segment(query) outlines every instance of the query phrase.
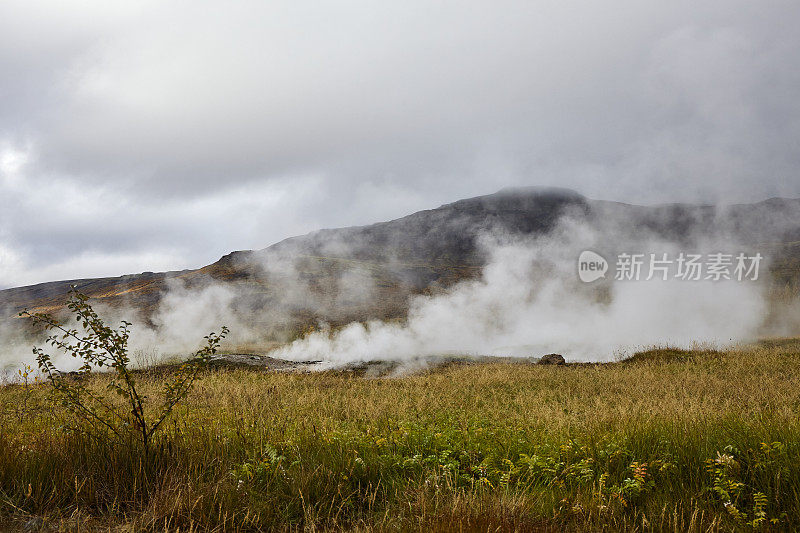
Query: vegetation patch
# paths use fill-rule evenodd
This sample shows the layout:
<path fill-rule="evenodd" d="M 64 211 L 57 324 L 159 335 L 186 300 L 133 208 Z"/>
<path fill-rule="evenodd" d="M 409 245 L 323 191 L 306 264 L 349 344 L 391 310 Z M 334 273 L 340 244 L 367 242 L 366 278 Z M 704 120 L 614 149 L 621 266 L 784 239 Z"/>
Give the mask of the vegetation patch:
<path fill-rule="evenodd" d="M 509 364 L 505 362 L 444 366 L 406 377 L 366 379 L 352 372 L 283 373 L 234 368 L 199 371 L 191 391 L 152 436 L 148 451 L 83 431 L 74 408 L 55 401 L 52 385 L 30 377 L 0 389 L 0 525 L 37 530 L 103 530 L 120 527 L 136 530 L 224 531 L 345 529 L 361 531 L 436 530 L 621 530 L 740 531 L 800 529 L 800 364 L 796 343 L 786 342 L 721 352 L 658 350 L 638 354 L 624 364 L 555 366 Z M 167 369 L 136 372 L 137 394 L 153 398 L 176 377 Z M 107 391 L 115 373 L 83 375 L 81 387 Z"/>

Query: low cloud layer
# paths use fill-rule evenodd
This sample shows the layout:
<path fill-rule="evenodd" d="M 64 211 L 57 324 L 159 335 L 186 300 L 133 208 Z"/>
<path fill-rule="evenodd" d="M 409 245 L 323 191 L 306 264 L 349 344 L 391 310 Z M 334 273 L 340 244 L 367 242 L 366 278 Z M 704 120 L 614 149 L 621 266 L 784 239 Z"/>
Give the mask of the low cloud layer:
<path fill-rule="evenodd" d="M 0 288 L 50 280 L 202 266 L 233 249 L 260 248 L 288 236 L 319 228 L 374 222 L 512 185 L 562 185 L 592 197 L 636 202 L 757 200 L 772 196 L 800 196 L 796 140 L 800 135 L 798 3 L 785 1 L 756 4 L 743 1 L 645 3 L 539 2 L 382 3 L 142 2 L 138 3 L 10 1 L 0 7 Z"/>

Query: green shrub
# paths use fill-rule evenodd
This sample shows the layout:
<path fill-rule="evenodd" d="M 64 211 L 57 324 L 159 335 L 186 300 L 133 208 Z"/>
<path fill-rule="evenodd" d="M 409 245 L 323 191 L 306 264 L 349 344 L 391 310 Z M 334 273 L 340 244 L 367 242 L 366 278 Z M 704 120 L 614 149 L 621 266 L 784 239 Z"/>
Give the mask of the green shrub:
<path fill-rule="evenodd" d="M 131 323 L 124 320 L 116 330 L 107 326 L 88 301 L 88 297 L 72 288 L 67 307 L 74 315 L 79 328 L 69 328 L 47 314 L 24 311 L 19 315 L 32 318 L 35 323 L 51 333 L 47 338 L 47 344 L 83 362 L 76 375 L 65 374 L 56 367 L 50 354 L 40 347 L 33 348 L 40 370 L 46 377 L 60 403 L 74 414 L 80 425 L 73 428 L 96 438 L 126 445 L 141 444 L 144 454 L 148 452 L 155 434 L 177 405 L 189 392 L 199 372 L 208 362 L 229 330 L 224 325 L 219 334 L 211 333 L 205 336 L 206 344 L 191 356 L 163 386 L 160 405 L 154 411 L 147 406 L 148 398 L 139 392 L 134 375 L 131 371 L 128 344 Z M 109 397 L 101 391 L 85 385 L 85 378 L 95 369 L 110 369 L 112 376 L 106 387 L 107 391 L 114 393 L 121 402 Z"/>

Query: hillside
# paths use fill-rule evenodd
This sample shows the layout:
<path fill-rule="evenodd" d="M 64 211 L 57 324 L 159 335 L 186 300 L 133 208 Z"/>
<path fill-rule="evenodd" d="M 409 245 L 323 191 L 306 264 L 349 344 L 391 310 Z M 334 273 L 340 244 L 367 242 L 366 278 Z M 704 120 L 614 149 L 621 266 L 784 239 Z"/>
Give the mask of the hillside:
<path fill-rule="evenodd" d="M 193 289 L 219 283 L 238 289 L 240 308 L 255 311 L 271 310 L 282 319 L 268 325 L 284 336 L 320 319 L 335 324 L 371 318 L 387 319 L 404 316 L 409 295 L 443 290 L 457 281 L 477 276 L 486 259 L 477 239 L 486 232 L 505 235 L 535 235 L 548 233 L 565 213 L 613 233 L 639 234 L 645 232 L 675 241 L 689 241 L 696 235 L 735 235 L 737 240 L 769 253 L 773 257 L 772 274 L 780 284 L 796 284 L 800 275 L 800 199 L 772 199 L 757 203 L 721 207 L 681 204 L 642 206 L 588 199 L 572 191 L 557 189 L 506 189 L 491 195 L 462 200 L 390 221 L 365 226 L 323 230 L 287 239 L 262 250 L 236 251 L 200 269 L 160 273 L 148 272 L 118 277 L 58 281 L 0 291 L 0 308 L 7 319 L 25 308 L 49 311 L 59 310 L 71 285 L 104 304 L 134 308 L 140 315 L 139 319 L 148 320 L 166 291 L 177 286 Z M 342 283 L 354 288 L 370 286 L 370 291 L 342 291 Z"/>

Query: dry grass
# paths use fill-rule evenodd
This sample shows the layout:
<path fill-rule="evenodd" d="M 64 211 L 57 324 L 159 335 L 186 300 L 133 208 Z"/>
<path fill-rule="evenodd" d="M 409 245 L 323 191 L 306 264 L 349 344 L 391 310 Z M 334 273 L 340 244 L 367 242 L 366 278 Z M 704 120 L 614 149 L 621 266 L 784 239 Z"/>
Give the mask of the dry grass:
<path fill-rule="evenodd" d="M 64 412 L 45 401 L 46 387 L 7 386 L 0 389 L 0 524 L 70 530 L 92 529 L 213 531 L 274 529 L 299 530 L 539 531 L 573 529 L 696 531 L 800 528 L 800 341 L 784 340 L 725 352 L 658 350 L 639 354 L 632 360 L 614 364 L 559 367 L 512 364 L 457 365 L 396 379 L 365 379 L 336 371 L 306 375 L 223 370 L 205 373 L 186 404 L 175 413 L 153 456 L 144 462 L 133 450 L 116 448 L 64 431 Z M 154 392 L 164 374 L 144 373 L 140 382 Z M 105 377 L 97 375 L 94 386 L 103 386 Z"/>

